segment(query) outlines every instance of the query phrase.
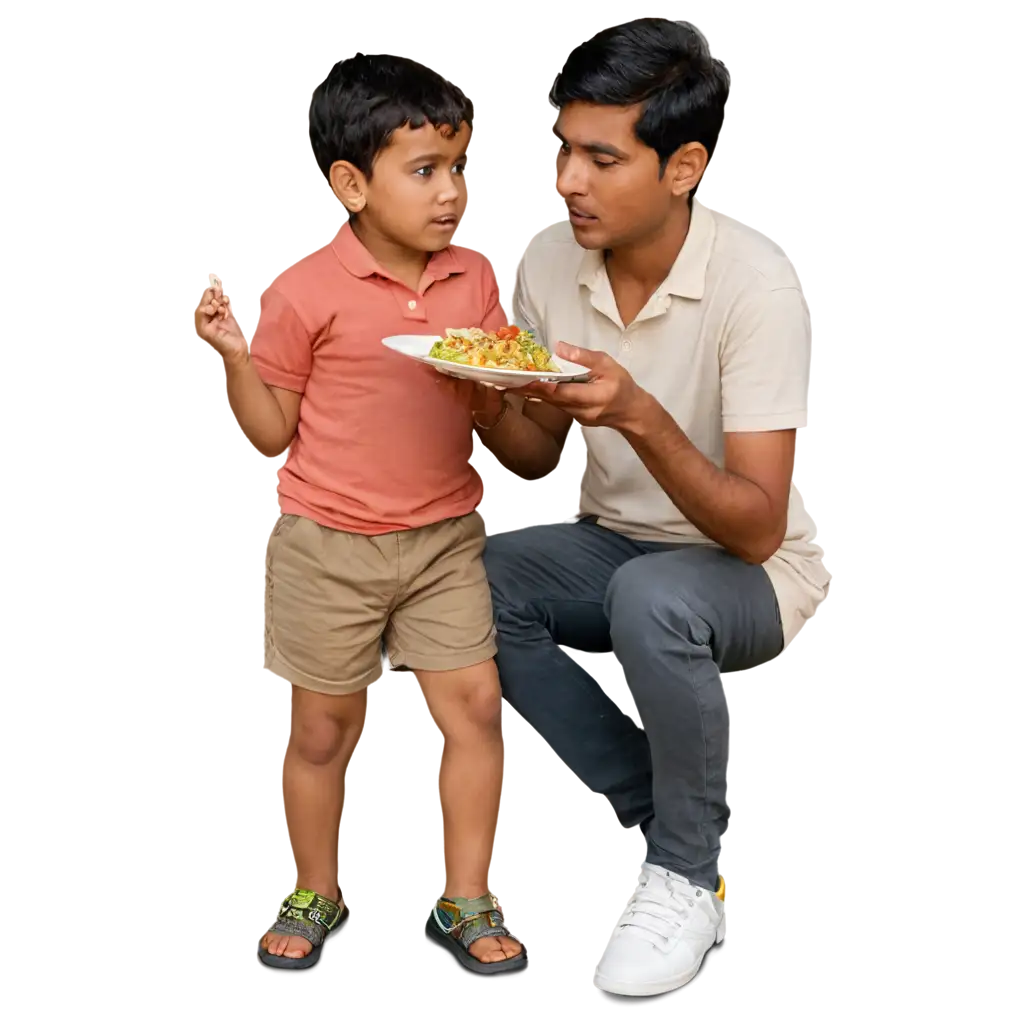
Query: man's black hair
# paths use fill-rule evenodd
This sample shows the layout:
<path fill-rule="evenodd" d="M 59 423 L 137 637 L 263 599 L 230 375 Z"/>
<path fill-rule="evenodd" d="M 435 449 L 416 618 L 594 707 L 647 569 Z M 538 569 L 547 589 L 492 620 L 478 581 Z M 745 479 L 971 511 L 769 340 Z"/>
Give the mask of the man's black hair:
<path fill-rule="evenodd" d="M 337 63 L 313 94 L 309 112 L 309 134 L 317 163 L 329 181 L 331 164 L 341 160 L 350 162 L 370 179 L 376 156 L 387 146 L 394 132 L 405 125 L 418 129 L 428 122 L 437 128 L 448 126 L 457 132 L 463 123 L 472 128 L 473 105 L 461 90 L 430 69 L 411 60 L 396 56 L 358 54 L 351 58 Z"/>
<path fill-rule="evenodd" d="M 710 160 L 718 139 L 730 86 L 730 76 L 724 64 L 711 56 L 705 37 L 692 24 L 657 18 L 644 18 L 605 30 L 574 49 L 551 88 L 549 99 L 559 109 L 575 101 L 611 106 L 644 105 L 635 129 L 637 139 L 657 152 L 663 174 L 669 158 L 685 143 L 698 142 L 706 148 Z"/>

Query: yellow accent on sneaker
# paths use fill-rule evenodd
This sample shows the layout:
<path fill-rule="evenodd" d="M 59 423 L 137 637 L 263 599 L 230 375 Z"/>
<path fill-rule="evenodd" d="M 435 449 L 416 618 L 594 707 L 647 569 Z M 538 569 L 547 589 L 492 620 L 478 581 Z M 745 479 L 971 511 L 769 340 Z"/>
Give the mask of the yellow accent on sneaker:
<path fill-rule="evenodd" d="M 725 882 L 723 877 L 719 875 L 718 878 L 718 887 L 715 893 L 716 897 L 724 902 L 725 896 Z"/>

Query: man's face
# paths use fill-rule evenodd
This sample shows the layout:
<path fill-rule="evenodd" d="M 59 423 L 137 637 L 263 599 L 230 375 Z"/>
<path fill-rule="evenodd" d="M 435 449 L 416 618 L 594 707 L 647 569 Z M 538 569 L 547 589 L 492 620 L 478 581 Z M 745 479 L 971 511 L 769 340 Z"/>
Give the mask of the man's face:
<path fill-rule="evenodd" d="M 669 175 L 659 176 L 660 165 L 656 151 L 640 142 L 635 135 L 635 124 L 642 111 L 639 105 L 626 107 L 602 106 L 575 101 L 561 109 L 553 130 L 562 144 L 557 158 L 557 189 L 566 202 L 576 241 L 586 249 L 609 249 L 634 243 L 658 232 L 670 212 L 674 189 Z"/>
<path fill-rule="evenodd" d="M 672 211 L 698 185 L 708 165 L 708 151 L 698 142 L 688 142 L 670 157 L 662 174 L 656 152 L 637 138 L 635 129 L 641 106 L 596 106 L 590 103 L 569 103 L 559 114 L 553 134 L 557 159 L 556 190 L 569 218 L 576 241 L 586 249 L 613 249 L 653 238 L 663 229 Z"/>

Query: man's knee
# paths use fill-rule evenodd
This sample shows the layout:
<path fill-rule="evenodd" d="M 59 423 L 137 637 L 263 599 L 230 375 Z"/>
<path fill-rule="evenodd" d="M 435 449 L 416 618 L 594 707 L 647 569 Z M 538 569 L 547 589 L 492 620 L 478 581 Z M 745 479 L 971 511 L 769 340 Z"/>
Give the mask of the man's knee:
<path fill-rule="evenodd" d="M 677 636 L 700 646 L 710 642 L 711 631 L 703 617 L 695 610 L 699 602 L 692 593 L 688 581 L 679 574 L 667 573 L 663 568 L 642 557 L 632 560 L 619 568 L 612 577 L 606 596 L 605 608 L 610 624 L 613 645 L 618 652 L 622 645 L 641 645 L 653 644 L 666 635 Z"/>

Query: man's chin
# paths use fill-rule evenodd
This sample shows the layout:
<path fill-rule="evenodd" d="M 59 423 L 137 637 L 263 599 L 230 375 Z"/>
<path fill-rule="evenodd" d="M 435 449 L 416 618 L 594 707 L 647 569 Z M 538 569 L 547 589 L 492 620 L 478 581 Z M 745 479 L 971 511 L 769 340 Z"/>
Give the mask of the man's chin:
<path fill-rule="evenodd" d="M 580 247 L 590 250 L 604 249 L 608 247 L 606 235 L 596 220 L 593 224 L 580 224 L 570 221 L 575 240 Z"/>

